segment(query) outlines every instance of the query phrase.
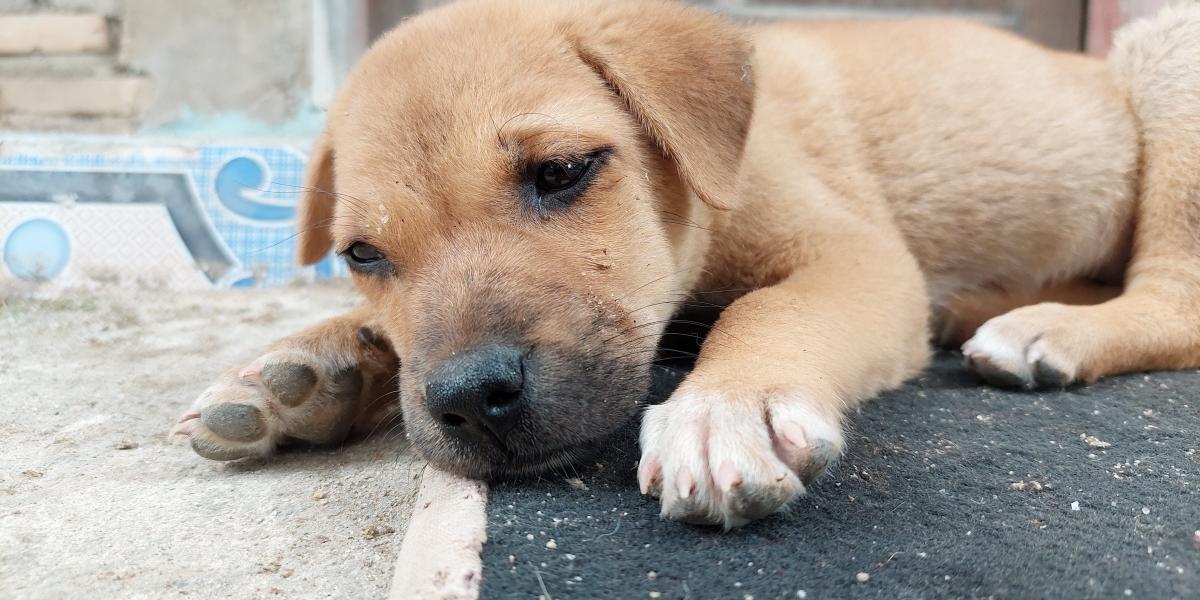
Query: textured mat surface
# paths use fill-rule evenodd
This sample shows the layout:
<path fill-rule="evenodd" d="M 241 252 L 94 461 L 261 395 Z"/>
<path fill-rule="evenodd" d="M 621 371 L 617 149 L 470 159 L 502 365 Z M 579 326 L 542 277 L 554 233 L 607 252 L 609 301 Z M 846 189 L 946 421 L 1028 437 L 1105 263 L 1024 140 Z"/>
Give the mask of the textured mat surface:
<path fill-rule="evenodd" d="M 863 407 L 850 421 L 849 449 L 843 461 L 788 511 L 730 533 L 660 520 L 658 503 L 637 493 L 635 428 L 626 428 L 600 457 L 574 474 L 493 486 L 490 494 L 488 543 L 484 552 L 483 598 L 848 598 L 1200 598 L 1200 389 L 1200 374 L 1189 372 L 1126 376 L 1076 390 L 1041 393 L 1008 392 L 984 387 L 959 366 L 960 356 L 941 355 L 924 377 Z"/>

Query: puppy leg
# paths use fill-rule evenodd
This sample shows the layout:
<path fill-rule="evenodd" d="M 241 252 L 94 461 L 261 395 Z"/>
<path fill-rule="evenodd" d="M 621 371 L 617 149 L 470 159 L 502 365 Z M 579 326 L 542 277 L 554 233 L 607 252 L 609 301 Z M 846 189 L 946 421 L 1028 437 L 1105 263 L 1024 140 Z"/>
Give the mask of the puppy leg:
<path fill-rule="evenodd" d="M 901 241 L 891 231 L 845 217 L 818 225 L 823 237 L 805 236 L 795 272 L 776 285 L 753 292 L 732 303 L 723 313 L 704 344 L 695 369 L 667 402 L 647 410 L 641 432 L 642 458 L 638 473 L 643 492 L 660 493 L 664 517 L 733 528 L 775 511 L 802 492 L 841 453 L 844 445 L 841 429 L 844 413 L 857 403 L 910 377 L 923 367 L 929 354 L 927 341 L 928 303 L 922 275 Z"/>
<path fill-rule="evenodd" d="M 981 326 L 991 319 L 1021 307 L 1047 302 L 1055 302 L 1067 305 L 1096 305 L 1121 295 L 1121 288 L 1087 280 L 1077 280 L 1039 290 L 1013 291 L 991 288 L 974 290 L 961 294 L 937 309 L 934 318 L 935 339 L 938 346 L 946 348 L 958 348 L 974 335 Z"/>
<path fill-rule="evenodd" d="M 296 440 L 317 444 L 341 443 L 352 430 L 370 431 L 385 419 L 399 419 L 398 389 L 394 378 L 400 364 L 389 343 L 370 324 L 365 306 L 350 313 L 321 323 L 298 334 L 279 340 L 250 364 L 227 372 L 201 394 L 189 411 L 182 415 L 171 433 L 188 437 L 196 454 L 218 461 L 270 455 L 280 445 Z"/>
<path fill-rule="evenodd" d="M 1111 62 L 1115 74 L 1128 89 L 1131 105 L 1141 123 L 1143 152 L 1132 262 L 1127 272 L 1125 290 L 1119 297 L 1095 306 L 1082 307 L 1051 303 L 1021 308 L 986 322 L 962 348 L 973 366 L 989 381 L 1003 385 L 1065 385 L 1123 372 L 1200 367 L 1200 67 L 1200 7 L 1164 11 L 1156 18 L 1136 24 L 1120 35 Z"/>

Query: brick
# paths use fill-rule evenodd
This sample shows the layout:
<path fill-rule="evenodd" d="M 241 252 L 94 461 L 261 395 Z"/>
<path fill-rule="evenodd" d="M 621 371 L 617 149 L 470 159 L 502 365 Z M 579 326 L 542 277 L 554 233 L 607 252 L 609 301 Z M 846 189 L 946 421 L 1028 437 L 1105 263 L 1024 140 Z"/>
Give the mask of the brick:
<path fill-rule="evenodd" d="M 0 78 L 0 113 L 14 113 L 32 115 L 123 116 L 135 116 L 146 107 L 153 89 L 148 79 L 133 76 L 64 79 L 29 77 L 14 77 Z"/>
<path fill-rule="evenodd" d="M 0 55 L 20 55 L 37 53 L 52 54 L 69 54 L 100 53 L 109 51 L 109 32 L 107 20 L 102 15 L 88 14 L 10 14 L 0 16 Z"/>

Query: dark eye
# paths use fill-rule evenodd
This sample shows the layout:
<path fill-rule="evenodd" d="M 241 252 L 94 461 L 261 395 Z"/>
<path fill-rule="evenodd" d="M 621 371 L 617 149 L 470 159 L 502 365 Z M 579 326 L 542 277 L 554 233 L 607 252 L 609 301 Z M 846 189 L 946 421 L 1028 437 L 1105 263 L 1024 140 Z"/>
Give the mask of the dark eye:
<path fill-rule="evenodd" d="M 568 189 L 577 184 L 589 170 L 592 162 L 592 158 L 581 158 L 583 159 L 555 160 L 543 163 L 538 168 L 536 175 L 535 183 L 538 193 L 542 195 L 550 194 Z"/>
<path fill-rule="evenodd" d="M 360 242 L 356 242 L 340 253 L 345 258 L 348 268 L 354 271 L 370 275 L 395 275 L 395 270 L 391 262 L 387 260 L 380 251 L 370 244 Z"/>
<path fill-rule="evenodd" d="M 377 262 L 383 260 L 383 255 L 375 248 L 371 245 L 359 242 L 352 245 L 345 253 L 345 254 L 350 261 L 361 264 L 368 264 Z"/>

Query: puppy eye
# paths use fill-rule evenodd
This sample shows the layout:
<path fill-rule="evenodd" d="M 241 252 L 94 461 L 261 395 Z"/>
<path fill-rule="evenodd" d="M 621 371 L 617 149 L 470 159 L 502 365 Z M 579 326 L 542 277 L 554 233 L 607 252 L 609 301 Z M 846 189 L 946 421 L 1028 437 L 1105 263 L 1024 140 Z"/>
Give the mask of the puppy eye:
<path fill-rule="evenodd" d="M 364 265 L 378 262 L 384 259 L 383 255 L 375 248 L 368 244 L 359 242 L 354 244 L 345 251 L 345 256 L 352 262 Z"/>
<path fill-rule="evenodd" d="M 535 182 L 538 193 L 542 195 L 551 194 L 568 189 L 576 185 L 587 173 L 591 167 L 593 159 L 589 158 L 562 160 L 554 160 L 543 163 L 538 167 Z"/>
<path fill-rule="evenodd" d="M 525 205 L 530 208 L 541 218 L 547 218 L 557 210 L 569 207 L 585 194 L 604 167 L 613 151 L 611 147 L 601 147 L 587 154 L 550 159 L 539 163 L 533 163 L 522 179 L 521 192 Z"/>
<path fill-rule="evenodd" d="M 353 271 L 369 275 L 380 276 L 394 275 L 396 271 L 390 261 L 374 246 L 361 242 L 356 242 L 340 253 L 345 258 L 348 268 Z"/>

